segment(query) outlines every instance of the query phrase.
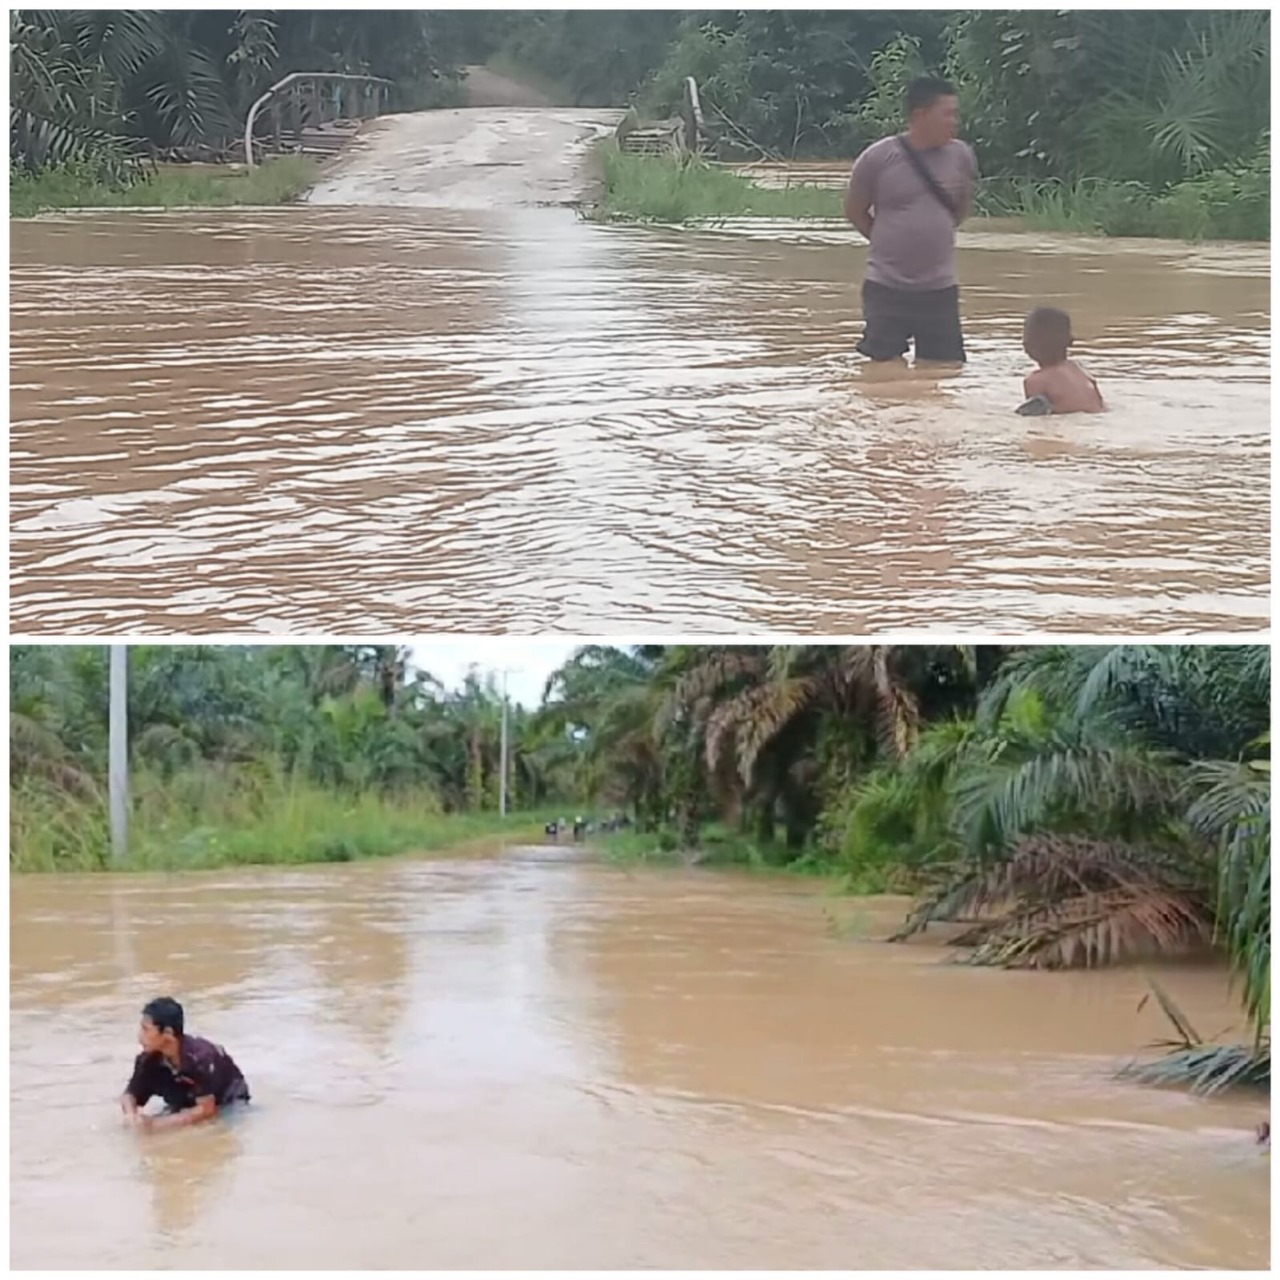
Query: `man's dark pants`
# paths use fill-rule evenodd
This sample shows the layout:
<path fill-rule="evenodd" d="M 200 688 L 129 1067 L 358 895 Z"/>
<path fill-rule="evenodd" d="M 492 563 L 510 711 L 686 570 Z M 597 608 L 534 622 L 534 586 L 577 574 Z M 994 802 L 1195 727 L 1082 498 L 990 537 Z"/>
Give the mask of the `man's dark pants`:
<path fill-rule="evenodd" d="M 890 361 L 904 356 L 914 339 L 916 359 L 948 363 L 964 363 L 966 359 L 960 320 L 958 286 L 928 291 L 906 291 L 865 279 L 862 286 L 862 298 L 865 327 L 863 336 L 856 349 L 874 361 Z"/>

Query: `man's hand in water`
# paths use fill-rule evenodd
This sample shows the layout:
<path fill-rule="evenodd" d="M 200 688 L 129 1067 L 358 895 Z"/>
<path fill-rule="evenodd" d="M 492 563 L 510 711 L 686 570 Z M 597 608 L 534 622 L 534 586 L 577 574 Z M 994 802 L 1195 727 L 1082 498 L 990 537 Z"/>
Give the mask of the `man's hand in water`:
<path fill-rule="evenodd" d="M 196 1099 L 195 1106 L 176 1112 L 153 1117 L 140 1115 L 138 1118 L 146 1131 L 151 1132 L 182 1128 L 201 1123 L 215 1117 L 217 1108 L 214 1097 L 210 1095 Z"/>

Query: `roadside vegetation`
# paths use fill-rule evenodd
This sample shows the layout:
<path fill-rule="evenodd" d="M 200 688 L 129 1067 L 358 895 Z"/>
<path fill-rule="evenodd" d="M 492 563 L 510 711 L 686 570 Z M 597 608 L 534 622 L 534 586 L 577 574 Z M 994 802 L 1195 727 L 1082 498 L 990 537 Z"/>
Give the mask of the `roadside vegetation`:
<path fill-rule="evenodd" d="M 16 10 L 10 12 L 10 216 L 25 217 L 47 208 L 265 204 L 292 201 L 313 179 L 316 167 L 299 157 L 287 157 L 252 174 L 237 170 L 185 169 L 186 164 L 224 165 L 233 158 L 250 104 L 269 86 L 293 70 L 370 73 L 392 80 L 395 108 L 408 111 L 459 100 L 457 15 L 448 11 Z"/>
<path fill-rule="evenodd" d="M 1106 235 L 1267 240 L 1270 234 L 1269 14 L 1264 11 L 1017 10 L 949 11 L 853 11 L 529 12 L 511 17 L 501 45 L 509 57 L 565 82 L 582 105 L 633 104 L 649 119 L 676 115 L 686 75 L 697 80 L 716 159 L 850 159 L 871 142 L 902 127 L 902 91 L 910 77 L 928 70 L 949 76 L 960 90 L 965 136 L 976 148 L 984 178 L 978 212 L 1023 219 L 1031 226 Z M 608 200 L 628 215 L 655 219 L 684 206 L 670 193 L 678 178 L 655 166 L 639 202 L 634 174 Z M 727 207 L 715 210 L 704 197 L 692 216 L 732 216 L 742 204 L 740 193 L 721 185 Z"/>
<path fill-rule="evenodd" d="M 591 216 L 601 220 L 674 223 L 751 216 L 778 218 L 835 218 L 843 216 L 841 192 L 809 185 L 798 185 L 782 189 L 766 189 L 737 174 L 700 161 L 629 155 L 610 142 L 603 149 L 604 193 Z"/>
<path fill-rule="evenodd" d="M 1172 239 L 1265 241 L 1270 239 L 1269 142 L 1256 158 L 1238 165 L 1176 184 L 1157 196 L 1141 184 L 1089 179 L 1071 181 L 989 178 L 980 187 L 969 227 L 981 226 L 981 218 L 1014 219 L 1027 229 L 1094 235 Z M 591 216 L 600 220 L 679 224 L 742 217 L 843 220 L 842 189 L 798 182 L 785 188 L 763 188 L 744 176 L 701 159 L 627 155 L 610 142 L 603 152 L 604 191 Z"/>
<path fill-rule="evenodd" d="M 122 866 L 112 863 L 106 799 L 99 788 L 71 798 L 33 782 L 11 789 L 11 871 L 24 872 L 124 870 L 197 870 L 239 865 L 344 862 L 409 853 L 446 852 L 487 836 L 537 840 L 545 816 L 443 813 L 432 795 L 345 794 L 318 786 L 299 771 L 291 774 L 233 774 L 198 769 L 167 775 L 152 770 L 133 775 L 129 855 Z"/>
<path fill-rule="evenodd" d="M 27 218 L 48 210 L 87 208 L 174 208 L 277 205 L 292 202 L 313 185 L 320 166 L 303 156 L 282 156 L 270 160 L 250 171 L 241 166 L 203 166 L 169 165 L 130 174 L 126 180 L 113 180 L 78 161 L 33 173 L 17 172 L 10 179 L 10 216 Z"/>
<path fill-rule="evenodd" d="M 402 651 L 384 648 L 239 648 L 140 646 L 131 649 L 129 704 L 132 799 L 129 869 L 181 869 L 250 863 L 336 861 L 442 849 L 491 834 L 537 839 L 558 796 L 556 766 L 572 753 L 555 742 L 540 746 L 526 730 L 528 713 L 512 708 L 509 817 L 500 818 L 498 773 L 501 701 L 492 684 L 476 680 L 460 691 L 442 692 L 428 676 L 406 673 Z M 10 868 L 14 872 L 106 869 L 111 863 L 106 788 L 107 650 L 103 647 L 14 647 L 11 652 Z"/>
<path fill-rule="evenodd" d="M 632 106 L 646 119 L 676 114 L 687 75 L 699 83 L 711 155 L 721 161 L 853 158 L 868 143 L 901 127 L 902 91 L 909 77 L 927 70 L 946 74 L 960 89 L 965 135 L 975 146 L 985 178 L 978 212 L 1022 218 L 1035 227 L 1114 235 L 1268 239 L 1270 230 L 1270 14 L 1264 10 L 918 10 L 130 11 L 14 11 L 10 14 L 11 178 L 74 166 L 110 188 L 128 188 L 144 165 L 168 159 L 226 160 L 255 96 L 291 70 L 364 72 L 390 78 L 401 111 L 458 104 L 463 65 L 480 62 L 578 105 Z M 755 197 L 717 174 L 644 161 L 611 167 L 606 205 L 612 215 L 654 220 L 739 216 L 827 216 L 831 194 L 793 190 Z M 43 192 L 84 202 L 77 184 L 63 178 Z"/>

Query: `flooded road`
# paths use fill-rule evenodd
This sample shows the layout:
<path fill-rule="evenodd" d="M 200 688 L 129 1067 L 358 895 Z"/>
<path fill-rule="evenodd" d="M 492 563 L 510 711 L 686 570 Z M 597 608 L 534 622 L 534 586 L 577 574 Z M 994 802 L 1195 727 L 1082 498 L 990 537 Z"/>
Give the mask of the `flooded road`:
<path fill-rule="evenodd" d="M 17 634 L 399 632 L 651 634 L 657 631 L 853 634 L 963 629 L 1143 634 L 1265 627 L 1269 576 L 1269 287 L 1267 248 L 1062 239 L 979 228 L 961 234 L 960 261 L 972 364 L 955 380 L 871 385 L 856 370 L 862 249 L 848 230 L 760 225 L 687 231 L 592 226 L 561 209 L 308 209 L 73 215 L 12 224 L 11 624 Z M 1072 311 L 1080 349 L 1114 408 L 1099 418 L 1020 419 L 1022 317 L 1045 301 Z"/>
<path fill-rule="evenodd" d="M 319 205 L 486 210 L 516 207 L 574 205 L 593 197 L 599 186 L 600 165 L 594 158 L 597 145 L 615 131 L 623 111 L 575 108 L 468 108 L 391 115 L 365 125 L 355 143 L 324 171 L 323 177 L 306 196 L 306 204 Z M 480 72 L 471 90 L 479 95 L 518 87 Z"/>
<path fill-rule="evenodd" d="M 628 873 L 568 859 L 561 850 L 513 849 L 498 857 L 176 876 L 15 878 L 11 890 L 11 1262 L 14 1267 L 177 1268 L 1266 1268 L 1269 1254 L 1269 1166 L 1251 1140 L 1265 1105 L 1253 1100 L 1204 1101 L 1114 1080 L 1115 1065 L 1164 1030 L 1154 1010 L 1134 1011 L 1145 984 L 1140 973 L 1010 974 L 940 964 L 940 947 L 866 942 L 900 920 L 900 906 L 823 898 L 811 885 L 685 871 Z M 255 1099 L 246 1112 L 197 1130 L 148 1137 L 120 1125 L 115 1101 L 130 1070 L 138 1008 L 162 990 L 185 1001 L 191 1031 L 224 1042 L 245 1071 Z M 1235 1020 L 1222 973 L 1183 968 L 1161 977 L 1198 1026 L 1217 1029 Z"/>

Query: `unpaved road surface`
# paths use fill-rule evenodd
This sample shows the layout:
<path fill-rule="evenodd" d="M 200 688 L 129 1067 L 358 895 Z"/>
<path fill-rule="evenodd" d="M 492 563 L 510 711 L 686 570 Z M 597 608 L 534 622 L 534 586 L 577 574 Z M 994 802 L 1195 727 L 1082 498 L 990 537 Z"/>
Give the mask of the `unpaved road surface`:
<path fill-rule="evenodd" d="M 514 206 L 573 205 L 591 197 L 598 179 L 591 153 L 595 143 L 612 133 L 624 113 L 618 110 L 579 108 L 458 108 L 389 116 L 372 123 L 308 195 L 309 204 L 498 211 Z"/>
<path fill-rule="evenodd" d="M 511 79 L 484 66 L 471 66 L 464 69 L 466 73 L 463 85 L 466 94 L 467 106 L 475 108 L 494 107 L 511 107 L 546 108 L 558 105 L 541 90 Z"/>

